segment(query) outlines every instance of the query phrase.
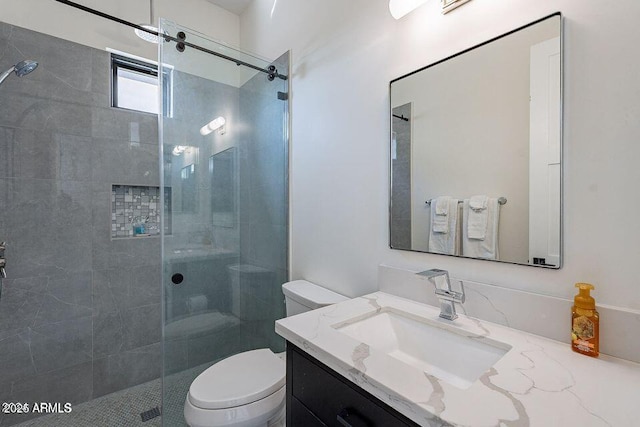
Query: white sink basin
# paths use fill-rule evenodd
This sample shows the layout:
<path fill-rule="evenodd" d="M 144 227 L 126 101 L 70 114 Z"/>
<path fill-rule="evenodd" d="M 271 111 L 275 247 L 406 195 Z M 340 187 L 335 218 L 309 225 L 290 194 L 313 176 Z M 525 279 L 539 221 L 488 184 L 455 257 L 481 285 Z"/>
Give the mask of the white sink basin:
<path fill-rule="evenodd" d="M 387 308 L 363 318 L 356 318 L 332 325 L 335 329 L 394 358 L 421 370 L 460 389 L 467 389 L 484 373 L 488 370 L 511 349 L 509 345 L 461 330 L 447 324 L 445 320 L 439 321 L 422 318 L 394 309 Z"/>

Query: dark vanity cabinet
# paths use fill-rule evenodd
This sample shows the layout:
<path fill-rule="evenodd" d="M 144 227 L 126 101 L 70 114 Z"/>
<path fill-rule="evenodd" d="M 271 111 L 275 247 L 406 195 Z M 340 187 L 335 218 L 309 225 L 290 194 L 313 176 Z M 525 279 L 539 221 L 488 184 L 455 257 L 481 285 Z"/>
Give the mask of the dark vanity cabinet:
<path fill-rule="evenodd" d="M 375 397 L 346 379 L 292 344 L 287 342 L 287 380 L 286 384 L 287 426 L 292 427 L 313 427 L 317 426 L 342 427 L 368 427 L 419 426 Z"/>

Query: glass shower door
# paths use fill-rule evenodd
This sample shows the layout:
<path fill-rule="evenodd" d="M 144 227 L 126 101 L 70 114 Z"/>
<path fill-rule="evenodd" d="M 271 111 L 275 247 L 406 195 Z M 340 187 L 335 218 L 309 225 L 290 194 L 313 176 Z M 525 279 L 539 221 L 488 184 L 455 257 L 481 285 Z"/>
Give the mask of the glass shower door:
<path fill-rule="evenodd" d="M 163 423 L 167 426 L 184 426 L 183 408 L 190 384 L 202 372 L 217 361 L 237 353 L 258 348 L 270 348 L 276 352 L 284 350 L 284 341 L 274 333 L 274 321 L 284 316 L 284 299 L 280 287 L 288 278 L 288 81 L 280 78 L 270 79 L 267 74 L 215 56 L 212 51 L 264 69 L 274 65 L 280 74 L 288 74 L 289 62 L 288 53 L 275 62 L 265 61 L 212 41 L 200 34 L 163 20 L 162 31 L 196 46 L 179 49 L 177 42 L 165 40 L 160 47 L 160 62 L 163 68 L 163 102 L 165 113 L 161 121 L 161 171 L 165 210 L 163 222 Z"/>

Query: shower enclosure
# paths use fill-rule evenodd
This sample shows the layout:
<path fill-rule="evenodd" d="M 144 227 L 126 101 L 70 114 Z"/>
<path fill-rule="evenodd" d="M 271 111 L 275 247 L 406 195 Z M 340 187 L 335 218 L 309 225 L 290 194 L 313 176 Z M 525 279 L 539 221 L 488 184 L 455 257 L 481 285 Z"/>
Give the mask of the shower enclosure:
<path fill-rule="evenodd" d="M 29 404 L 27 411 L 10 406 L 0 413 L 0 426 L 5 427 L 38 417 L 40 425 L 77 425 L 84 402 L 96 402 L 89 417 L 97 426 L 127 415 L 126 403 L 139 412 L 131 425 L 140 420 L 139 413 L 160 403 L 160 386 L 152 384 L 116 401 L 113 395 L 159 378 L 161 373 L 161 266 L 160 237 L 136 238 L 113 234 L 112 216 L 116 214 L 113 190 L 116 185 L 159 187 L 157 115 L 112 108 L 109 101 L 110 53 L 0 22 L 0 60 L 3 70 L 27 58 L 40 63 L 31 73 L 20 78 L 10 75 L 0 86 L 0 241 L 7 241 L 2 253 L 6 261 L 6 279 L 2 279 L 0 302 L 0 403 Z M 45 415 L 33 410 L 34 401 L 73 406 L 72 414 Z M 104 408 L 105 397 L 123 409 L 115 414 Z"/>
<path fill-rule="evenodd" d="M 272 63 L 212 41 L 202 35 L 167 21 L 161 21 L 161 31 L 187 43 L 185 48 L 174 41 L 164 41 L 160 47 L 160 63 L 170 71 L 161 74 L 166 81 L 164 97 L 171 97 L 166 113 L 161 120 L 162 167 L 161 174 L 165 197 L 170 199 L 170 212 L 164 218 L 162 242 L 163 254 L 163 413 L 165 426 L 183 425 L 184 398 L 193 379 L 214 362 L 239 352 L 260 348 L 270 348 L 275 352 L 284 351 L 284 341 L 274 333 L 274 321 L 285 315 L 281 285 L 288 279 L 288 133 L 288 80 L 279 76 L 288 74 L 289 64 L 288 53 Z M 211 52 L 230 57 L 249 66 L 240 66 Z"/>
<path fill-rule="evenodd" d="M 159 66 L 162 113 L 158 115 L 114 108 L 109 105 L 110 53 L 0 22 L 0 58 L 6 58 L 3 69 L 28 58 L 41 64 L 28 78 L 7 78 L 0 87 L 0 242 L 6 241 L 6 279 L 0 281 L 0 402 L 47 402 L 72 405 L 73 412 L 52 415 L 0 413 L 0 426 L 7 427 L 29 420 L 29 426 L 185 425 L 182 412 L 190 382 L 202 371 L 225 356 L 256 348 L 284 351 L 284 341 L 274 333 L 274 321 L 284 316 L 284 298 L 279 285 L 288 280 L 288 53 L 273 62 L 240 52 L 166 20 L 161 31 L 172 37 L 161 40 Z M 144 423 L 144 409 L 160 408 L 163 416 Z M 153 220 L 154 214 L 162 216 L 159 226 Z"/>

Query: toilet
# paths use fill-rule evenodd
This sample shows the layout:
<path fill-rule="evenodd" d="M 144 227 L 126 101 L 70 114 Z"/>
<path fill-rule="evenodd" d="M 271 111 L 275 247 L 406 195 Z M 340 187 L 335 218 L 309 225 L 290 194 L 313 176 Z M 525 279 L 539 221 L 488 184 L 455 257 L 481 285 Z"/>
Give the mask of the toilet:
<path fill-rule="evenodd" d="M 191 385 L 185 403 L 184 412 L 185 420 L 190 427 L 269 427 L 284 426 L 285 412 L 285 375 L 286 371 L 284 353 L 276 354 L 269 349 L 263 348 L 233 355 L 214 364 L 198 376 Z M 346 297 L 304 280 L 296 280 L 282 285 L 285 297 L 287 317 L 347 300 Z"/>

